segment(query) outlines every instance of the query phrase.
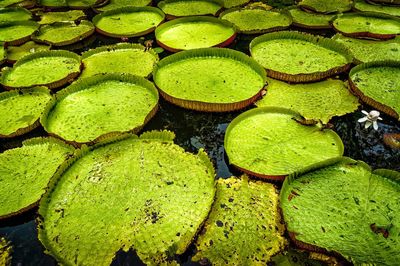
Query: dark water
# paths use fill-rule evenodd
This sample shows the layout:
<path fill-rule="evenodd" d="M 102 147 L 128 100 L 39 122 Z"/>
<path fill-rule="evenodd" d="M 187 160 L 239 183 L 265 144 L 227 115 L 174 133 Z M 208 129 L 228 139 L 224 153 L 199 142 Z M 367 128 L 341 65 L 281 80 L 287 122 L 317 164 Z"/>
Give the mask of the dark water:
<path fill-rule="evenodd" d="M 194 152 L 203 147 L 212 159 L 215 166 L 218 179 L 240 174 L 228 166 L 223 147 L 225 129 L 233 118 L 243 111 L 222 114 L 206 113 L 184 110 L 161 100 L 159 111 L 151 121 L 145 126 L 144 131 L 154 129 L 158 130 L 167 129 L 175 132 L 176 136 L 175 142 L 189 152 Z M 345 155 L 354 159 L 366 161 L 372 168 L 387 168 L 400 171 L 400 150 L 387 147 L 383 144 L 383 133 L 400 133 L 400 123 L 392 118 L 384 116 L 377 131 L 371 129 L 365 130 L 357 120 L 362 116 L 361 109 L 369 111 L 371 107 L 363 105 L 357 112 L 332 120 L 333 128 L 342 138 L 345 148 Z M 5 221 L 0 222 L 0 237 L 4 236 L 13 243 L 13 265 L 56 265 L 55 259 L 43 253 L 42 247 L 37 238 L 36 228 L 34 220 L 36 208 L 23 216 Z M 43 128 L 39 128 L 23 136 L 8 140 L 0 140 L 0 152 L 4 150 L 19 146 L 23 140 L 33 137 L 46 135 Z M 91 47 L 95 47 L 105 44 L 115 43 L 120 41 L 96 35 L 88 42 L 80 46 L 71 46 L 67 48 L 79 52 L 84 51 Z M 318 263 L 306 259 L 308 254 L 299 253 L 290 248 L 290 262 L 294 265 L 314 265 Z M 117 265 L 136 265 L 141 264 L 132 252 L 128 254 L 119 253 L 113 264 Z M 248 53 L 248 43 L 256 36 L 239 36 L 237 41 L 230 47 Z M 194 249 L 192 246 L 187 253 L 177 259 L 187 265 L 194 264 L 189 262 Z M 323 32 L 314 32 L 330 37 L 334 32 L 325 31 Z M 273 4 L 285 5 L 285 1 L 268 1 Z M 144 38 L 134 38 L 130 42 L 143 42 Z M 150 34 L 144 39 L 154 39 L 154 35 Z M 169 53 L 163 52 L 160 57 L 165 57 Z"/>

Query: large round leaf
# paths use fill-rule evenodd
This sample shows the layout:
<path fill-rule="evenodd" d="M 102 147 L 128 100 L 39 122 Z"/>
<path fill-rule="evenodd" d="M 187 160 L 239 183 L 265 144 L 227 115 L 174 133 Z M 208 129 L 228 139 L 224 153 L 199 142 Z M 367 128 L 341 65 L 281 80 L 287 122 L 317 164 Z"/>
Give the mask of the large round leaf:
<path fill-rule="evenodd" d="M 231 164 L 246 172 L 259 177 L 282 180 L 285 176 L 325 160 L 337 157 L 343 155 L 343 145 L 340 138 L 334 131 L 327 129 L 323 129 L 316 125 L 304 125 L 300 123 L 302 118 L 295 112 L 282 108 L 264 107 L 254 109 L 241 114 L 232 121 L 226 130 L 224 144 L 227 155 Z"/>
<path fill-rule="evenodd" d="M 129 135 L 112 142 L 99 144 L 89 150 L 84 151 L 72 165 L 60 171 L 58 176 L 52 183 L 48 192 L 40 202 L 39 213 L 41 218 L 39 224 L 39 238 L 47 250 L 62 264 L 93 265 L 110 265 L 115 253 L 121 249 L 128 251 L 131 247 L 146 264 L 159 265 L 166 262 L 168 258 L 184 252 L 207 216 L 214 198 L 214 170 L 210 161 L 205 152 L 201 151 L 196 155 L 188 153 L 172 142 L 173 134 L 169 132 L 151 132 L 143 134 L 140 138 Z"/>
<path fill-rule="evenodd" d="M 71 11 L 59 12 L 46 12 L 38 13 L 39 16 L 40 14 L 40 19 L 39 24 L 51 24 L 57 22 L 75 21 L 79 21 L 85 18 L 87 18 L 86 17 L 85 13 L 81 10 L 69 10 Z"/>
<path fill-rule="evenodd" d="M 32 17 L 32 13 L 28 10 L 24 8 L 18 7 L 10 7 L 8 8 L 0 8 L 0 22 L 6 22 L 19 21 L 30 20 Z"/>
<path fill-rule="evenodd" d="M 283 185 L 281 192 L 281 207 L 288 230 L 292 238 L 302 247 L 311 248 L 317 246 L 328 251 L 339 253 L 357 265 L 365 264 L 384 265 L 397 265 L 400 259 L 399 251 L 400 247 L 400 200 L 400 173 L 387 170 L 377 170 L 372 173 L 370 169 L 364 162 L 357 162 L 349 159 L 345 159 L 333 165 L 310 172 L 295 178 L 288 178 Z"/>
<path fill-rule="evenodd" d="M 353 4 L 353 0 L 301 0 L 298 5 L 303 8 L 311 10 L 317 12 L 322 13 L 326 13 L 343 12 L 351 10 Z"/>
<path fill-rule="evenodd" d="M 97 141 L 101 136 L 114 132 L 138 131 L 153 117 L 157 110 L 158 104 L 158 93 L 153 84 L 143 78 L 131 75 L 111 74 L 99 75 L 80 80 L 61 91 L 56 94 L 57 101 L 52 105 L 42 117 L 41 122 L 46 131 L 56 135 L 68 141 L 82 143 Z"/>
<path fill-rule="evenodd" d="M 37 22 L 26 20 L 27 21 L 22 21 L 4 22 L 0 23 L 0 42 L 6 42 L 10 45 L 17 45 L 22 44 L 29 40 L 31 35 L 38 29 L 39 25 Z"/>
<path fill-rule="evenodd" d="M 105 5 L 101 5 L 100 7 L 96 7 L 95 10 L 95 11 L 99 12 L 108 11 L 113 9 L 131 6 L 138 7 L 143 7 L 149 5 L 151 2 L 151 0 L 108 0 L 109 3 Z"/>
<path fill-rule="evenodd" d="M 182 17 L 187 16 L 210 15 L 216 15 L 222 8 L 222 1 L 214 0 L 166 0 L 164 1 L 160 1 L 157 6 L 165 13 L 168 19 L 171 18 Z"/>
<path fill-rule="evenodd" d="M 256 100 L 260 95 L 265 82 L 265 71 L 255 62 L 244 54 L 233 50 L 222 48 L 207 48 L 188 51 L 183 51 L 165 58 L 159 62 L 154 71 L 153 78 L 161 93 L 165 99 L 185 108 L 203 111 L 229 111 L 243 108 Z"/>
<path fill-rule="evenodd" d="M 327 29 L 331 28 L 330 21 L 336 16 L 333 14 L 324 14 L 308 12 L 298 8 L 292 8 L 288 10 L 293 20 L 293 25 L 303 28 L 314 29 Z"/>
<path fill-rule="evenodd" d="M 11 63 L 15 63 L 16 61 L 20 59 L 24 56 L 35 52 L 42 51 L 49 51 L 51 46 L 43 44 L 38 44 L 32 41 L 30 41 L 18 46 L 8 46 L 7 49 L 7 61 Z"/>
<path fill-rule="evenodd" d="M 6 218 L 18 214 L 35 206 L 45 191 L 48 183 L 58 168 L 67 158 L 73 154 L 74 149 L 70 146 L 63 143 L 61 141 L 50 138 L 37 138 L 25 141 L 22 147 L 8 150 L 0 154 L 0 195 L 0 219 Z"/>
<path fill-rule="evenodd" d="M 276 188 L 271 184 L 259 181 L 250 181 L 246 175 L 241 178 L 232 177 L 227 179 L 219 179 L 217 183 L 216 198 L 203 230 L 196 243 L 197 252 L 193 260 L 209 261 L 213 265 L 252 265 L 256 262 L 265 264 L 270 261 L 272 256 L 284 249 L 286 240 L 282 236 L 284 229 L 278 209 L 278 194 Z"/>
<path fill-rule="evenodd" d="M 396 16 L 400 16 L 400 7 L 386 5 L 382 5 L 372 4 L 366 1 L 362 0 L 355 0 L 354 9 L 358 11 L 367 12 L 374 12 L 386 14 Z"/>

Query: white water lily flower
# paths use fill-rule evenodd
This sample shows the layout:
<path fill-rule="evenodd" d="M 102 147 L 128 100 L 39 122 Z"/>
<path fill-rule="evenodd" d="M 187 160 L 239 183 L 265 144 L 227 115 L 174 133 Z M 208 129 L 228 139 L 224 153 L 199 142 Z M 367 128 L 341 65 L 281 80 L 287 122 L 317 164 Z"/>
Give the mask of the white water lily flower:
<path fill-rule="evenodd" d="M 368 113 L 367 111 L 363 110 L 362 109 L 362 113 L 366 115 L 357 121 L 361 123 L 366 122 L 365 125 L 365 129 L 369 128 L 372 124 L 375 130 L 378 130 L 378 125 L 377 120 L 384 120 L 380 117 L 380 112 L 375 110 L 373 110 Z"/>

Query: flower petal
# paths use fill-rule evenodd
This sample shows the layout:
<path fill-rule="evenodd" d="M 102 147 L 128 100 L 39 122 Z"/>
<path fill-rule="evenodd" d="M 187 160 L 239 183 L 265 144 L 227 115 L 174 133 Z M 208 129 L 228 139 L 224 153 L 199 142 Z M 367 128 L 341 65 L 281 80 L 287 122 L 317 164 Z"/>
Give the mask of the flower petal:
<path fill-rule="evenodd" d="M 383 118 L 379 117 L 378 116 L 378 120 L 383 120 Z"/>
<path fill-rule="evenodd" d="M 365 123 L 365 129 L 369 128 L 372 124 L 372 122 L 368 121 Z"/>
<path fill-rule="evenodd" d="M 367 117 L 363 117 L 359 119 L 358 118 L 358 122 L 362 123 L 363 122 L 367 121 L 369 119 Z"/>
<path fill-rule="evenodd" d="M 366 111 L 364 110 L 363 110 L 361 112 L 366 115 L 370 114 Z"/>
<path fill-rule="evenodd" d="M 378 130 L 379 127 L 377 122 L 375 120 L 373 123 L 373 128 L 376 130 Z"/>

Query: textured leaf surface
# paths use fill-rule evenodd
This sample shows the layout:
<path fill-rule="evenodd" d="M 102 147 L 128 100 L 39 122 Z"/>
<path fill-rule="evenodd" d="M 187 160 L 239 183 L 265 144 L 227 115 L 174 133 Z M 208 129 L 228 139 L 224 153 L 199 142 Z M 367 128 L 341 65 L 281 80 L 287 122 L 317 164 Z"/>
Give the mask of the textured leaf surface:
<path fill-rule="evenodd" d="M 57 182 L 53 183 L 50 191 L 40 203 L 39 213 L 44 218 L 39 227 L 39 237 L 43 244 L 61 264 L 91 265 L 109 265 L 117 250 L 133 248 L 144 262 L 150 265 L 161 264 L 170 256 L 184 252 L 210 210 L 214 196 L 214 172 L 211 162 L 202 150 L 196 155 L 187 153 L 172 142 L 171 134 L 163 133 L 144 133 L 141 138 L 131 137 L 104 145 L 100 145 L 84 154 L 60 175 Z"/>
<path fill-rule="evenodd" d="M 330 28 L 330 24 L 329 22 L 333 19 L 335 15 L 333 14 L 327 14 L 313 13 L 301 10 L 302 9 L 296 8 L 292 8 L 294 9 L 289 9 L 289 11 L 293 19 L 293 22 L 297 24 L 308 27 L 323 28 Z"/>
<path fill-rule="evenodd" d="M 385 5 L 370 4 L 363 0 L 355 0 L 354 8 L 357 10 L 365 12 L 375 12 L 382 13 L 395 16 L 400 16 L 400 7 Z"/>
<path fill-rule="evenodd" d="M 359 33 L 368 32 L 374 34 L 400 34 L 400 19 L 388 16 L 387 17 L 375 15 L 369 15 L 361 13 L 346 13 L 338 16 L 333 22 L 333 27 L 341 32 L 349 34 L 354 33 Z"/>
<path fill-rule="evenodd" d="M 309 166 L 327 159 L 334 158 L 343 154 L 343 145 L 336 133 L 330 130 L 322 130 L 317 126 L 305 126 L 296 121 L 298 114 L 287 109 L 279 108 L 265 107 L 251 110 L 244 113 L 235 118 L 228 127 L 225 136 L 225 148 L 230 163 L 241 168 L 259 175 L 270 176 L 284 176 L 300 170 Z"/>
<path fill-rule="evenodd" d="M 11 265 L 11 259 L 12 247 L 8 241 L 4 238 L 0 238 L 0 265 L 4 266 L 8 266 Z"/>
<path fill-rule="evenodd" d="M 51 24 L 57 22 L 73 21 L 84 18 L 86 17 L 85 13 L 81 10 L 69 10 L 71 11 L 59 12 L 47 12 L 39 13 L 40 15 L 40 19 L 39 24 Z"/>
<path fill-rule="evenodd" d="M 22 147 L 8 150 L 0 154 L 0 196 L 0 218 L 2 218 L 18 213 L 32 206 L 37 203 L 43 194 L 50 179 L 54 174 L 59 166 L 74 152 L 73 148 L 51 138 L 45 139 L 33 139 L 26 142 Z"/>
<path fill-rule="evenodd" d="M 281 223 L 281 219 L 278 209 L 278 194 L 275 187 L 271 184 L 258 181 L 249 181 L 246 175 L 240 178 L 219 179 L 217 183 L 216 197 L 210 214 L 205 223 L 205 227 L 196 244 L 197 248 L 197 253 L 192 260 L 207 260 L 214 265 L 265 265 L 270 260 L 272 256 L 281 251 L 285 245 L 285 240 L 282 235 L 284 229 Z"/>
<path fill-rule="evenodd" d="M 281 193 L 281 205 L 288 231 L 294 233 L 297 240 L 324 248 L 330 251 L 336 251 L 357 264 L 368 263 L 379 265 L 397 265 L 400 258 L 399 250 L 400 246 L 400 203 L 399 199 L 400 193 L 400 173 L 392 171 L 377 171 L 371 173 L 369 167 L 364 163 L 351 160 L 344 161 L 306 174 L 294 179 L 290 178 L 284 183 Z"/>
<path fill-rule="evenodd" d="M 205 15 L 209 14 L 214 15 L 223 7 L 217 1 L 207 0 L 167 0 L 159 2 L 158 7 L 166 14 L 176 16 L 188 16 Z"/>
<path fill-rule="evenodd" d="M 308 120 L 320 120 L 326 124 L 334 116 L 339 116 L 356 111 L 359 105 L 357 97 L 350 93 L 345 83 L 339 80 L 328 80 L 320 82 L 303 84 L 290 84 L 280 81 L 272 79 L 267 79 L 268 84 L 267 89 L 267 93 L 264 98 L 257 102 L 257 106 L 260 107 L 271 106 L 287 108 L 299 113 Z"/>
<path fill-rule="evenodd" d="M 108 4 L 104 6 L 97 8 L 96 9 L 96 10 L 101 11 L 106 11 L 118 8 L 130 6 L 141 7 L 149 5 L 151 2 L 151 0 L 110 0 Z"/>
<path fill-rule="evenodd" d="M 0 9 L 0 22 L 7 22 L 18 21 L 27 20 L 31 19 L 32 15 L 31 12 L 24 8 L 18 7 L 11 7 L 7 8 L 4 8 Z"/>
<path fill-rule="evenodd" d="M 15 21 L 13 22 L 6 22 L 0 23 L 0 41 L 3 42 L 10 42 L 24 38 L 30 36 L 34 31 L 38 29 L 39 25 L 39 24 L 33 21 Z"/>
<path fill-rule="evenodd" d="M 229 8 L 234 7 L 241 6 L 251 1 L 249 0 L 222 0 L 223 4 L 223 5 L 225 8 Z"/>
<path fill-rule="evenodd" d="M 46 51 L 50 50 L 50 46 L 43 44 L 38 44 L 32 41 L 30 41 L 18 46 L 8 46 L 7 49 L 7 59 L 12 61 L 16 61 L 23 57 L 23 56 L 27 55 L 31 53 L 42 51 Z"/>
<path fill-rule="evenodd" d="M 352 8 L 352 4 L 353 4 L 352 0 L 301 0 L 298 5 L 302 7 L 308 8 L 312 10 L 317 12 L 324 13 L 343 12 L 348 11 Z"/>

